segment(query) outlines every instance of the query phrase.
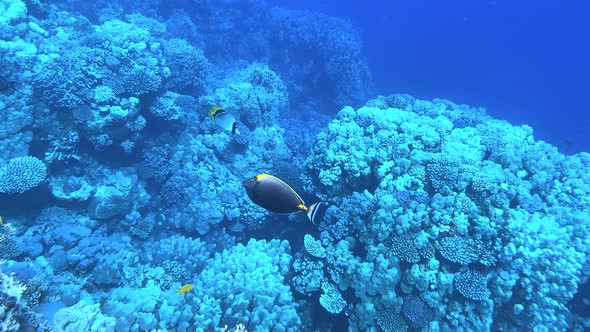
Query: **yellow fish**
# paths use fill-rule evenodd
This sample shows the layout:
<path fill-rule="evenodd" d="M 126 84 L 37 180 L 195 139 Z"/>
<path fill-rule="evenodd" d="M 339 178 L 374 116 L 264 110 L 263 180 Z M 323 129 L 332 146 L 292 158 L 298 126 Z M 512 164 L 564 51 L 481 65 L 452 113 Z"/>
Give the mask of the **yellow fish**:
<path fill-rule="evenodd" d="M 188 284 L 181 286 L 176 292 L 179 294 L 184 294 L 193 290 L 194 288 L 194 284 Z"/>
<path fill-rule="evenodd" d="M 1 215 L 0 218 L 0 226 L 3 225 L 3 219 Z"/>
<path fill-rule="evenodd" d="M 239 130 L 237 129 L 238 123 L 234 116 L 230 113 L 229 113 L 224 109 L 218 106 L 213 106 L 209 109 L 208 114 L 209 118 L 220 127 L 225 130 L 229 131 L 233 134 L 239 134 Z"/>

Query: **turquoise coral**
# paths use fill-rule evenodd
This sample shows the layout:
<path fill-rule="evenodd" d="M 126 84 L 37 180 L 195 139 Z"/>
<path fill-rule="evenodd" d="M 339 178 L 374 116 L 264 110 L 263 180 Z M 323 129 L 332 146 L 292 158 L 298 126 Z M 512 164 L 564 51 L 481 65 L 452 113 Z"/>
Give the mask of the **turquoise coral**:
<path fill-rule="evenodd" d="M 478 301 L 485 300 L 489 298 L 491 294 L 487 287 L 487 280 L 485 276 L 480 272 L 471 270 L 466 270 L 468 271 L 461 272 L 455 275 L 454 281 L 454 285 L 458 292 L 467 298 Z"/>
<path fill-rule="evenodd" d="M 309 159 L 308 167 L 320 191 L 338 197 L 338 201 L 348 206 L 357 206 L 357 211 L 337 211 L 328 208 L 325 219 L 335 245 L 346 234 L 358 234 L 358 241 L 365 244 L 368 252 L 397 239 L 398 235 L 421 229 L 421 238 L 436 240 L 444 261 L 425 260 L 423 264 L 401 269 L 403 292 L 435 290 L 426 297 L 431 307 L 439 307 L 444 299 L 453 298 L 453 273 L 443 272 L 450 267 L 447 260 L 461 264 L 479 263 L 483 268 L 502 272 L 504 277 L 487 285 L 487 279 L 476 271 L 459 273 L 455 278 L 455 287 L 469 299 L 488 300 L 476 302 L 482 319 L 479 323 L 465 319 L 465 324 L 485 328 L 493 321 L 488 298 L 508 301 L 517 284 L 528 294 L 542 293 L 547 297 L 542 302 L 533 295 L 523 297 L 521 317 L 525 311 L 537 324 L 559 329 L 565 328 L 567 311 L 562 304 L 564 298 L 572 299 L 576 291 L 571 286 L 587 275 L 581 267 L 588 247 L 579 235 L 588 233 L 588 228 L 573 211 L 581 206 L 588 206 L 587 198 L 578 195 L 589 192 L 587 176 L 578 174 L 587 155 L 564 157 L 542 143 L 534 142 L 530 128 L 511 126 L 504 122 L 493 120 L 477 111 L 477 126 L 453 127 L 455 109 L 465 114 L 464 108 L 445 101 L 430 102 L 418 100 L 400 109 L 388 108 L 387 101 L 376 102 L 360 109 L 344 108 L 320 135 Z M 362 278 L 355 279 L 328 264 L 327 270 L 343 285 L 350 285 L 359 295 L 372 282 Z M 393 193 L 411 190 L 429 190 L 433 189 L 431 199 L 420 203 L 393 198 Z M 420 262 L 416 238 L 397 247 L 396 254 L 412 262 Z M 355 199 L 359 190 L 367 190 L 377 198 L 368 219 L 358 218 L 367 208 Z M 560 189 L 566 183 L 572 183 L 574 176 L 584 180 L 575 185 L 579 193 L 574 195 L 584 203 L 579 205 L 564 199 L 565 195 Z M 459 304 L 446 306 L 443 312 L 463 315 L 472 311 Z M 565 258 L 556 266 L 548 267 L 543 263 L 558 254 Z M 521 326 L 525 321 L 505 321 L 495 316 L 496 323 L 505 326 Z M 357 257 L 351 266 L 364 266 L 370 258 Z M 557 233 L 565 242 L 546 246 L 545 241 L 556 238 Z M 546 271 L 543 276 L 517 277 L 538 270 Z M 442 328 L 456 326 L 456 322 L 443 320 L 438 324 Z M 362 297 L 376 306 L 384 305 L 384 300 Z M 552 217 L 541 217 L 540 210 L 550 212 Z M 580 244 L 569 248 L 564 245 L 567 241 Z M 573 227 L 579 230 L 578 235 L 569 232 Z M 527 311 L 534 303 L 538 311 Z M 545 229 L 538 228 L 542 219 L 545 223 Z M 563 168 L 568 163 L 575 163 L 572 168 Z M 561 208 L 552 204 L 560 199 Z M 323 245 L 330 249 L 330 242 L 323 241 Z M 555 165 L 561 165 L 558 177 Z"/>
<path fill-rule="evenodd" d="M 308 234 L 307 233 L 304 237 L 304 246 L 307 252 L 314 257 L 318 258 L 322 258 L 326 257 L 325 249 L 322 247 L 321 242 L 314 239 L 312 235 Z"/>
<path fill-rule="evenodd" d="M 438 240 L 438 250 L 442 256 L 452 262 L 463 265 L 467 265 L 474 262 L 479 262 L 485 265 L 490 266 L 494 264 L 496 260 L 491 249 L 480 241 L 465 237 L 455 235 L 444 237 Z"/>
<path fill-rule="evenodd" d="M 53 324 L 58 331 L 71 332 L 86 330 L 101 331 L 114 331 L 116 326 L 115 323 L 116 322 L 115 318 L 102 314 L 99 303 L 93 304 L 83 301 L 79 301 L 76 305 L 58 310 L 55 314 Z"/>
<path fill-rule="evenodd" d="M 330 313 L 335 314 L 341 313 L 346 305 L 346 303 L 342 296 L 338 290 L 335 286 L 329 283 L 322 283 L 322 289 L 324 293 L 320 296 L 319 301 L 322 306 Z"/>
<path fill-rule="evenodd" d="M 43 162 L 35 157 L 27 156 L 25 157 L 19 157 L 11 159 L 8 163 L 0 168 L 0 193 L 14 194 L 17 193 L 23 193 L 41 184 L 45 179 L 47 175 L 47 168 Z"/>
<path fill-rule="evenodd" d="M 306 330 L 405 331 L 409 327 L 430 330 L 582 330 L 584 314 L 580 308 L 590 273 L 590 225 L 590 154 L 565 155 L 549 144 L 535 139 L 533 129 L 493 119 L 482 110 L 443 99 L 422 100 L 403 94 L 381 96 L 359 107 L 370 89 L 358 32 L 348 23 L 322 15 L 272 8 L 262 1 L 188 1 L 167 13 L 155 9 L 160 0 L 144 2 L 125 1 L 103 9 L 104 2 L 0 1 L 0 77 L 18 82 L 18 92 L 5 88 L 0 96 L 0 210 L 5 223 L 0 234 L 4 274 L 0 274 L 0 330 L 43 330 L 33 311 L 43 309 L 57 330 L 220 330 L 225 324 L 251 330 L 295 331 Z M 328 207 L 317 228 L 300 216 L 275 216 L 245 199 L 242 181 L 261 172 L 278 173 L 309 201 L 324 200 Z M 206 116 L 206 109 L 218 104 L 239 117 L 240 136 L 220 131 Z M 31 287 L 25 293 L 9 279 L 24 279 Z M 186 283 L 196 287 L 182 296 L 174 291 Z M 15 226 L 9 237 L 7 220 Z M 326 315 L 311 315 L 315 308 Z"/>

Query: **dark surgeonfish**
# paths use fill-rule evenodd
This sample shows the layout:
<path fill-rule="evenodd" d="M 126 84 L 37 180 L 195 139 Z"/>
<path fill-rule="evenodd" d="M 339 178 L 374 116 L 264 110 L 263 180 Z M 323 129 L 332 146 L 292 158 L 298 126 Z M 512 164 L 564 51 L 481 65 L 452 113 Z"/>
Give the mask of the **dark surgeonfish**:
<path fill-rule="evenodd" d="M 14 92 L 23 93 L 17 89 L 16 86 L 17 82 L 13 81 L 10 81 L 5 78 L 0 76 L 0 93 L 1 93 L 7 96 L 11 95 Z"/>
<path fill-rule="evenodd" d="M 292 214 L 301 212 L 305 212 L 309 220 L 316 225 L 315 220 L 316 214 L 322 202 L 315 203 L 307 207 L 303 200 L 288 184 L 276 177 L 268 174 L 263 173 L 247 180 L 243 184 L 250 199 L 256 204 L 273 213 L 280 214 Z"/>

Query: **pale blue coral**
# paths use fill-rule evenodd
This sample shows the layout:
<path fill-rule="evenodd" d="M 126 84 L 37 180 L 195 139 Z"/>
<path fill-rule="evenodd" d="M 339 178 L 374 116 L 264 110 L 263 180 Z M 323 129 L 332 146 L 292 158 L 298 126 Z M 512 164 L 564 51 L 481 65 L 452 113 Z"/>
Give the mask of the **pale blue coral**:
<path fill-rule="evenodd" d="M 0 168 L 0 193 L 14 194 L 17 193 L 23 193 L 40 185 L 45 179 L 47 175 L 47 168 L 41 160 L 35 157 L 29 156 L 24 157 L 19 157 L 9 160 L 8 163 Z"/>
<path fill-rule="evenodd" d="M 131 169 L 127 168 L 118 170 L 114 172 L 105 171 L 105 177 L 101 183 L 97 184 L 96 190 L 90 200 L 88 211 L 91 216 L 98 219 L 107 219 L 116 216 L 123 216 L 131 212 L 148 204 L 151 196 L 146 191 L 143 183 L 140 182 L 137 175 Z"/>
<path fill-rule="evenodd" d="M 32 124 L 33 120 L 33 109 L 28 105 L 22 105 L 22 100 L 16 98 L 16 94 L 9 97 L 5 96 L 0 96 L 0 109 L 4 110 L 0 114 L 0 140 L 9 139 L 20 132 L 24 128 Z"/>
<path fill-rule="evenodd" d="M 81 301 L 72 306 L 60 309 L 56 312 L 52 324 L 58 331 L 70 332 L 86 330 L 107 331 L 114 330 L 116 327 L 116 322 L 115 318 L 103 314 L 100 307 L 101 307 L 100 303 L 86 302 L 89 300 L 81 300 Z"/>
<path fill-rule="evenodd" d="M 280 49 L 289 49 L 290 59 L 288 66 L 301 69 L 291 75 L 311 81 L 319 75 L 327 84 L 321 86 L 317 84 L 306 84 L 312 94 L 326 94 L 334 104 L 340 106 L 352 104 L 356 105 L 364 101 L 371 89 L 370 84 L 370 75 L 367 64 L 361 56 L 361 41 L 359 33 L 348 21 L 316 13 L 300 10 L 290 10 L 276 7 L 271 10 L 272 35 L 280 41 Z M 311 55 L 311 61 L 322 64 L 322 69 L 320 73 L 312 69 L 314 66 L 309 65 Z"/>
<path fill-rule="evenodd" d="M 325 282 L 322 285 L 323 294 L 320 295 L 319 302 L 329 313 L 334 314 L 338 314 L 346 307 L 346 302 L 343 298 L 338 289 L 333 285 L 329 283 Z"/>
<path fill-rule="evenodd" d="M 170 72 L 168 83 L 168 87 L 173 91 L 180 92 L 190 92 L 194 93 L 198 91 L 206 91 L 207 84 L 211 73 L 211 67 L 208 60 L 205 56 L 203 50 L 196 48 L 186 41 L 181 39 L 177 39 L 173 38 L 162 43 L 162 51 L 166 61 L 166 65 Z"/>
<path fill-rule="evenodd" d="M 210 257 L 211 246 L 197 238 L 190 238 L 178 235 L 174 235 L 151 243 L 146 244 L 145 249 L 146 254 L 143 258 L 148 265 L 161 266 L 167 261 L 177 261 L 183 266 L 186 271 L 196 271 L 202 268 L 206 262 Z"/>
<path fill-rule="evenodd" d="M 296 256 L 293 262 L 293 268 L 294 276 L 290 283 L 294 290 L 302 294 L 309 295 L 320 290 L 321 283 L 324 278 L 324 263 L 320 260 L 315 260 L 303 255 Z"/>
<path fill-rule="evenodd" d="M 214 105 L 218 105 L 235 114 L 241 121 L 251 128 L 271 126 L 278 123 L 278 118 L 281 110 L 287 106 L 288 98 L 288 94 L 285 86 L 281 78 L 266 65 L 258 64 L 253 64 L 248 67 L 238 71 L 226 79 L 225 85 L 218 88 L 211 95 L 200 97 L 200 103 L 206 108 Z"/>
<path fill-rule="evenodd" d="M 588 182 L 577 181 L 575 192 L 583 204 L 575 204 L 562 193 L 563 182 L 573 183 L 573 177 L 586 178 L 576 170 L 585 169 L 583 156 L 565 157 L 543 143 L 535 143 L 529 127 L 513 127 L 504 122 L 491 120 L 478 110 L 473 110 L 442 100 L 432 102 L 417 101 L 404 111 L 389 109 L 362 108 L 358 110 L 345 107 L 320 136 L 309 160 L 311 170 L 322 191 L 339 195 L 338 201 L 346 204 L 356 193 L 347 193 L 347 189 L 354 186 L 375 191 L 376 209 L 367 223 L 357 223 L 353 213 L 328 210 L 325 219 L 334 235 L 351 233 L 350 227 L 359 233 L 360 241 L 375 247 L 376 241 L 416 228 L 424 230 L 427 238 L 437 239 L 448 234 L 474 235 L 476 260 L 490 269 L 494 264 L 493 247 L 499 250 L 499 236 L 509 245 L 511 256 L 498 256 L 499 271 L 508 272 L 502 282 L 492 283 L 491 295 L 509 294 L 515 284 L 526 282 L 526 293 L 532 296 L 521 300 L 525 312 L 534 303 L 537 323 L 560 329 L 566 326 L 567 311 L 561 304 L 574 296 L 573 287 L 586 277 L 583 270 L 587 245 L 580 241 L 579 234 L 589 234 L 584 222 L 568 222 L 574 215 L 569 208 L 551 206 L 546 203 L 560 201 L 567 206 L 587 207 Z M 436 296 L 430 298 L 433 306 L 439 306 L 442 298 L 452 296 L 448 275 L 435 265 L 433 270 L 421 269 L 415 264 L 410 270 L 402 270 L 404 291 L 411 292 L 414 287 L 423 293 L 434 286 Z M 431 199 L 419 204 L 404 202 L 403 208 L 391 194 L 410 189 L 430 190 Z M 561 223 L 555 222 L 555 228 L 535 231 L 537 222 L 533 223 L 536 211 L 550 211 Z M 455 109 L 467 116 L 470 111 L 479 112 L 471 118 L 480 124 L 452 129 Z M 488 302 L 477 304 L 482 326 L 489 326 L 492 314 Z M 530 241 L 555 241 L 555 234 L 562 234 L 564 241 L 580 244 L 569 248 Z M 559 255 L 563 257 L 557 267 L 540 265 L 546 255 Z M 453 163 L 440 168 L 436 158 L 441 151 Z M 514 276 L 543 270 L 546 274 L 513 280 Z M 360 279 L 349 284 L 354 289 L 374 282 Z M 454 304 L 445 309 L 448 313 L 469 310 Z M 388 137 L 398 137 L 392 141 L 383 141 L 378 130 L 388 130 Z M 539 293 L 538 286 L 546 290 L 543 299 L 532 295 Z M 520 321 L 507 322 L 497 319 L 502 324 L 519 326 Z M 523 252 L 516 254 L 515 243 L 522 243 Z M 457 326 L 460 321 L 443 322 L 442 326 Z M 578 236 L 568 232 L 572 225 L 578 228 Z M 371 154 L 375 145 L 379 146 L 380 156 Z M 569 271 L 563 278 L 557 276 L 559 270 Z M 511 218 L 501 217 L 504 213 L 519 214 Z M 546 285 L 551 278 L 558 278 L 554 285 Z M 578 164 L 570 169 L 565 166 L 570 161 Z M 338 281 L 347 275 L 337 271 Z M 356 261 L 354 265 L 367 266 L 366 262 Z M 474 321 L 463 320 L 467 324 L 479 325 Z M 445 171 L 450 167 L 457 167 L 452 173 Z M 394 219 L 395 228 L 382 226 L 391 224 Z M 421 167 L 427 172 L 413 172 Z M 474 260 L 457 260 L 467 264 Z M 351 204 L 362 210 L 362 204 Z M 338 270 L 328 266 L 332 274 Z M 370 299 L 377 306 L 381 302 Z M 394 113 L 398 118 L 387 118 Z"/>
<path fill-rule="evenodd" d="M 424 160 L 432 158 L 428 152 L 420 151 L 426 147 L 437 148 L 442 142 L 440 138 L 441 134 L 449 132 L 453 125 L 449 122 L 436 118 L 418 117 L 415 113 L 393 109 L 383 110 L 375 108 L 366 107 L 356 110 L 350 107 L 345 107 L 339 113 L 336 119 L 328 125 L 328 130 L 318 135 L 317 142 L 310 157 L 309 166 L 312 171 L 318 173 L 321 184 L 337 191 L 359 181 L 367 183 L 378 182 L 383 173 L 377 171 L 382 165 L 394 159 L 395 165 L 389 169 L 396 175 L 402 175 L 410 165 L 403 160 L 411 155 L 410 142 L 412 147 L 412 159 L 418 164 L 424 164 Z M 418 140 L 413 139 L 418 136 Z"/>
<path fill-rule="evenodd" d="M 0 24 L 5 24 L 24 18 L 27 12 L 27 8 L 24 2 L 19 0 L 15 1 L 4 1 L 0 2 L 0 13 L 2 13 L 0 16 Z"/>
<path fill-rule="evenodd" d="M 511 269 L 520 275 L 517 283 L 526 290 L 525 295 L 520 301 L 525 304 L 525 311 L 530 315 L 535 326 L 548 326 L 563 327 L 567 326 L 566 318 L 568 310 L 563 303 L 573 297 L 577 290 L 577 284 L 588 276 L 583 267 L 587 262 L 588 239 L 573 238 L 571 227 L 563 227 L 554 216 L 543 216 L 536 213 L 532 215 L 525 211 L 512 211 L 512 222 L 505 226 L 514 236 L 510 244 L 504 250 L 502 260 L 509 260 Z M 580 246 L 571 246 L 569 242 L 572 237 L 574 242 L 582 242 Z"/>
<path fill-rule="evenodd" d="M 291 257 L 288 253 L 289 247 L 287 243 L 274 240 L 270 242 L 251 240 L 246 247 L 241 244 L 215 256 L 212 260 L 201 261 L 205 266 L 204 270 L 193 276 L 194 290 L 184 295 L 176 294 L 175 289 L 181 285 L 176 282 L 170 290 L 164 292 L 155 282 L 148 280 L 146 285 L 138 288 L 122 287 L 112 289 L 106 296 L 102 310 L 103 314 L 116 318 L 116 327 L 121 330 L 169 328 L 174 325 L 179 331 L 186 331 L 196 326 L 205 329 L 221 328 L 224 323 L 237 321 L 241 322 L 248 321 L 260 328 L 284 331 L 295 331 L 301 322 L 295 310 L 296 306 L 284 278 L 289 268 Z M 201 247 L 200 241 L 178 238 L 172 241 L 164 240 L 154 248 L 152 263 L 174 257 L 196 257 L 195 252 L 191 253 L 192 248 Z M 191 264 L 188 269 L 199 268 Z"/>
<path fill-rule="evenodd" d="M 94 92 L 95 92 L 94 96 L 94 100 L 98 103 L 104 103 L 108 102 L 112 100 L 116 97 L 111 87 L 103 85 L 102 85 L 95 87 Z"/>
<path fill-rule="evenodd" d="M 18 241 L 28 244 L 19 255 L 46 271 L 63 303 L 96 318 L 97 326 L 118 317 L 118 329 L 211 329 L 256 318 L 262 329 L 310 329 L 303 315 L 306 310 L 295 305 L 290 286 L 306 295 L 319 295 L 319 279 L 335 284 L 347 296 L 356 295 L 346 308 L 349 329 L 374 330 L 380 320 L 387 328 L 405 328 L 398 322 L 402 294 L 420 293 L 420 299 L 436 310 L 437 320 L 427 327 L 433 330 L 567 329 L 572 314 L 564 304 L 574 299 L 578 286 L 588 280 L 588 206 L 590 206 L 589 155 L 563 156 L 552 145 L 535 141 L 531 127 L 516 127 L 490 118 L 483 111 L 439 98 L 433 101 L 416 100 L 408 95 L 393 95 L 368 102 L 366 108 L 344 108 L 317 141 L 304 176 L 313 180 L 306 182 L 305 201 L 314 194 L 332 204 L 321 221 L 320 243 L 326 252 L 293 264 L 285 243 L 255 241 L 235 246 L 236 241 L 246 241 L 245 230 L 286 225 L 268 223 L 279 219 L 247 200 L 240 182 L 261 172 L 283 171 L 295 160 L 290 149 L 298 144 L 285 144 L 311 127 L 308 121 L 277 121 L 290 101 L 293 112 L 284 117 L 313 115 L 305 109 L 325 104 L 325 98 L 355 101 L 348 92 L 366 89 L 356 32 L 320 15 L 271 10 L 270 27 L 260 13 L 247 10 L 254 2 L 226 2 L 218 7 L 203 3 L 191 15 L 199 27 L 215 22 L 195 44 L 163 39 L 165 25 L 138 14 L 127 16 L 113 8 L 90 14 L 98 25 L 85 18 L 54 9 L 71 8 L 67 2 L 50 7 L 50 19 L 0 10 L 0 54 L 11 78 L 22 82 L 23 94 L 0 96 L 0 107 L 11 111 L 0 116 L 0 164 L 28 154 L 29 144 L 35 153 L 50 141 L 50 152 L 45 159 L 52 163 L 50 185 L 53 195 L 100 219 L 61 208 L 44 209 L 37 219 L 21 217 L 14 222 L 27 227 L 19 228 Z M 499 252 L 497 265 L 459 260 L 489 277 L 490 300 L 474 302 L 453 291 L 453 278 L 460 267 L 440 257 L 445 255 L 423 256 L 414 264 L 399 261 L 385 243 L 400 234 L 416 234 L 411 245 L 415 250 L 450 237 L 470 238 Z M 158 118 L 148 116 L 150 100 L 165 95 L 164 88 L 211 89 L 199 104 L 187 108 L 190 120 L 177 130 L 157 130 Z M 236 138 L 217 129 L 206 116 L 207 107 L 220 102 L 254 130 L 246 145 L 236 145 Z M 144 174 L 140 167 L 112 169 L 111 151 L 143 147 L 155 177 Z M 299 57 L 296 46 L 317 47 L 320 54 L 314 67 Z M 65 132 L 78 132 L 80 141 L 93 143 L 98 152 L 80 147 L 76 139 L 60 141 L 56 137 Z M 207 59 L 198 51 L 205 48 L 215 59 L 239 60 L 223 68 L 205 62 Z M 235 55 L 264 55 L 270 64 L 244 64 Z M 329 80 L 328 90 L 301 83 L 311 77 Z M 195 282 L 195 291 L 180 296 L 174 290 L 186 282 Z M 206 82 L 200 70 L 210 64 L 211 74 L 228 79 Z M 283 42 L 283 48 L 267 49 L 267 33 Z M 147 3 L 122 5 L 150 15 Z M 302 213 L 287 222 L 298 228 L 305 218 Z M 236 13 L 250 13 L 251 21 L 236 21 Z M 51 106 L 51 111 L 31 97 L 32 92 Z M 182 62 L 192 55 L 198 58 L 196 66 Z M 158 198 L 168 197 L 171 206 L 160 206 Z M 80 329 L 93 325 L 92 319 L 80 322 Z M 220 319 L 229 307 L 233 320 Z M 288 101 L 285 84 L 297 98 Z M 86 14 L 94 4 L 78 4 Z M 315 17 L 319 20 L 309 24 L 303 17 Z M 464 248 L 452 243 L 451 250 Z M 22 7 L 21 0 L 9 4 Z"/>
<path fill-rule="evenodd" d="M 200 274 L 195 287 L 199 289 L 198 294 L 206 294 L 221 301 L 220 305 L 224 319 L 239 321 L 248 321 L 259 329 L 272 329 L 280 331 L 297 331 L 301 325 L 301 320 L 296 310 L 297 306 L 289 287 L 286 283 L 285 276 L 289 269 L 291 260 L 288 243 L 284 241 L 273 240 L 268 242 L 264 241 L 250 240 L 246 246 L 239 244 L 214 257 L 207 267 Z"/>
<path fill-rule="evenodd" d="M 324 258 L 326 255 L 325 250 L 322 246 L 320 241 L 316 240 L 313 236 L 309 234 L 305 234 L 304 237 L 304 247 L 309 254 L 314 257 L 319 258 Z"/>

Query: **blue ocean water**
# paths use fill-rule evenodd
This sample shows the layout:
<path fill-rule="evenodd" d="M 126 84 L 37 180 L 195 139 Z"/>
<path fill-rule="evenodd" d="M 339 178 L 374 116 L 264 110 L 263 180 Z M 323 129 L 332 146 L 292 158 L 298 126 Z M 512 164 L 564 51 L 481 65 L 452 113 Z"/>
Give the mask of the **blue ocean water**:
<path fill-rule="evenodd" d="M 590 159 L 585 108 L 589 74 L 587 37 L 589 7 L 580 1 L 458 1 L 366 2 L 226 0 L 141 1 L 115 0 L 79 1 L 0 0 L 0 331 L 536 331 L 583 331 L 590 328 Z"/>
<path fill-rule="evenodd" d="M 483 0 L 473 1 L 460 0 L 442 1 L 339 1 L 337 6 L 333 1 L 301 1 L 279 0 L 272 3 L 290 8 L 315 10 L 330 15 L 348 18 L 361 30 L 365 51 L 378 92 L 384 94 L 393 91 L 408 93 L 421 98 L 447 98 L 457 102 L 485 107 L 489 114 L 516 124 L 528 124 L 534 128 L 535 138 L 544 140 L 559 147 L 564 154 L 590 150 L 590 119 L 587 115 L 588 110 L 587 99 L 590 83 L 590 46 L 584 42 L 590 29 L 590 6 L 583 0 L 561 1 L 552 0 L 536 1 Z"/>

